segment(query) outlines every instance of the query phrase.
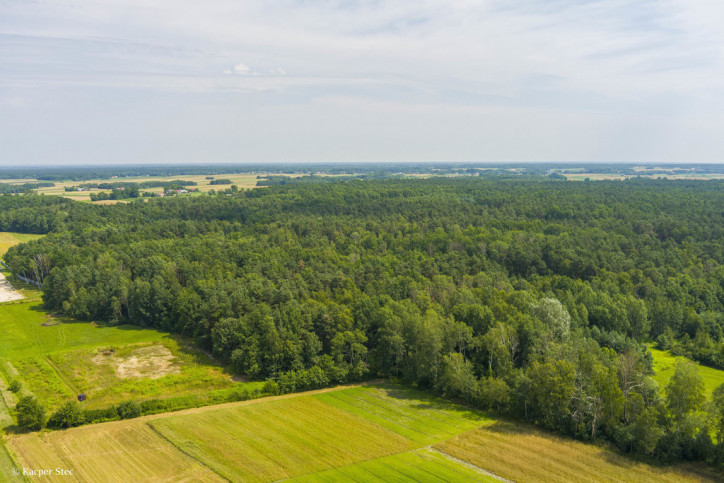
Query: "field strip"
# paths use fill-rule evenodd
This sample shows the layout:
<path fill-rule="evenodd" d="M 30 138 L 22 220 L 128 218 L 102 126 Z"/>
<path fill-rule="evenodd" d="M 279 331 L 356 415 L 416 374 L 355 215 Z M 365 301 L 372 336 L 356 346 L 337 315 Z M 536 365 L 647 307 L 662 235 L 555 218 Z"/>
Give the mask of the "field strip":
<path fill-rule="evenodd" d="M 41 357 L 56 374 L 61 381 L 65 384 L 67 388 L 71 390 L 71 393 L 75 394 L 79 394 L 83 391 L 78 390 L 75 386 L 57 366 L 47 354 Z"/>
<path fill-rule="evenodd" d="M 502 477 L 490 471 L 485 469 L 466 461 L 451 455 L 431 446 L 425 447 L 430 451 L 435 452 L 446 458 L 459 464 L 482 473 L 488 476 L 507 483 L 514 483 L 513 481 Z"/>
<path fill-rule="evenodd" d="M 182 445 L 175 443 L 151 425 L 145 424 L 146 428 L 147 427 L 170 445 L 191 459 L 207 469 L 221 478 L 225 480 L 230 481 L 216 470 L 212 467 L 183 448 Z"/>
<path fill-rule="evenodd" d="M 401 422 L 378 414 L 377 413 L 367 412 L 366 420 L 367 419 L 378 425 L 380 420 L 386 421 L 392 425 L 404 428 L 414 433 L 418 433 L 424 437 L 430 437 L 430 435 Z M 339 408 L 346 411 L 353 412 L 349 410 L 357 408 L 348 401 L 333 395 L 328 396 L 339 402 Z M 409 440 L 409 436 L 406 436 Z"/>
<path fill-rule="evenodd" d="M 10 407 L 5 398 L 6 393 L 10 393 L 3 379 L 0 377 L 0 392 L 2 392 L 2 396 L 0 399 L 0 430 L 4 428 L 13 424 L 14 422 L 10 412 Z"/>

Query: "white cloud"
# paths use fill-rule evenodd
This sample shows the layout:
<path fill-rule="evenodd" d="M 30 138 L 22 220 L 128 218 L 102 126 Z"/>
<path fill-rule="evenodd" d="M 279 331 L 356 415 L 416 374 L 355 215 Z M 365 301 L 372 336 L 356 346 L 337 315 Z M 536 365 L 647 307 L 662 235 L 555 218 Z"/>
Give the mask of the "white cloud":
<path fill-rule="evenodd" d="M 248 66 L 242 63 L 241 63 L 234 65 L 234 71 L 236 74 L 243 75 L 249 75 L 253 73 L 252 69 Z"/>

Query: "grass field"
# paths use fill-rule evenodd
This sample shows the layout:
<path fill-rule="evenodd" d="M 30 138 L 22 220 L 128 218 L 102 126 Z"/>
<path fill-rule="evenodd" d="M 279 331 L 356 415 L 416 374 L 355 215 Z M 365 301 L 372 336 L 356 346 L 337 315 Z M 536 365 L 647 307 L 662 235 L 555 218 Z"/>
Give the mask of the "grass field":
<path fill-rule="evenodd" d="M 657 382 L 662 391 L 668 382 L 673 375 L 676 361 L 680 359 L 684 359 L 684 357 L 671 355 L 668 351 L 662 351 L 649 347 L 649 350 L 653 356 L 654 360 L 654 368 L 655 374 L 653 377 Z M 713 390 L 724 383 L 724 371 L 701 365 L 698 365 L 698 372 L 704 381 L 707 397 L 711 396 Z"/>
<path fill-rule="evenodd" d="M 635 462 L 607 450 L 494 419 L 488 415 L 466 409 L 411 389 L 387 384 L 319 391 L 241 402 L 82 427 L 64 431 L 11 436 L 8 444 L 24 467 L 71 468 L 81 481 L 214 481 L 224 478 L 233 481 L 271 481 L 293 477 L 302 481 L 491 481 L 491 474 L 518 481 L 691 481 L 716 480 L 716 475 L 678 468 L 658 468 Z M 428 441 L 437 441 L 431 448 Z"/>
<path fill-rule="evenodd" d="M 77 349 L 102 346 L 119 346 L 133 343 L 159 341 L 168 337 L 168 333 L 127 325 L 111 327 L 75 321 L 64 317 L 54 317 L 43 310 L 41 303 L 29 303 L 9 304 L 0 306 L 0 355 L 4 358 L 12 360 L 26 357 L 41 356 L 52 353 Z"/>
<path fill-rule="evenodd" d="M 231 387 L 235 384 L 230 375 L 205 355 L 186 346 L 182 347 L 177 340 L 166 338 L 156 342 L 126 345 L 118 347 L 108 346 L 51 354 L 46 356 L 19 360 L 13 363 L 23 375 L 31 391 L 52 407 L 70 395 L 84 393 L 89 397 L 84 406 L 90 409 L 105 407 L 122 400 L 145 398 L 159 398 L 198 393 Z M 50 373 L 46 379 L 29 377 L 39 365 Z"/>

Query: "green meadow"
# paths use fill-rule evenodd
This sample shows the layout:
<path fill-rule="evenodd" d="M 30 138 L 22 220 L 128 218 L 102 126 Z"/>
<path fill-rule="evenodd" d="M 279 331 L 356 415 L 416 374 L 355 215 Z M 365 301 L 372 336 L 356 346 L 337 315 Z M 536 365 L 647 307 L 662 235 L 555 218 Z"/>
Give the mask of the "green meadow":
<path fill-rule="evenodd" d="M 134 343 L 159 341 L 168 337 L 168 333 L 129 325 L 109 326 L 80 322 L 64 317 L 56 317 L 45 312 L 39 302 L 20 303 L 0 305 L 0 357 L 10 360 L 38 356 L 84 348 L 103 346 L 118 346 Z"/>
<path fill-rule="evenodd" d="M 653 377 L 662 390 L 673 375 L 676 362 L 681 359 L 685 359 L 684 357 L 671 355 L 668 351 L 663 351 L 648 347 L 653 357 L 653 366 L 655 373 Z M 698 371 L 704 382 L 707 397 L 711 397 L 713 390 L 724 383 L 724 371 L 699 364 L 697 367 Z"/>

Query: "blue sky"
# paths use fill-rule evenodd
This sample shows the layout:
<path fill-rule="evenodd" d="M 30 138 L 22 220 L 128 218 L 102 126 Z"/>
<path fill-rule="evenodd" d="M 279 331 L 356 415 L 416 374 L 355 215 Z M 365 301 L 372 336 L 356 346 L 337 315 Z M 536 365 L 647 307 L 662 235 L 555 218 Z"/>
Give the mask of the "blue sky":
<path fill-rule="evenodd" d="M 0 0 L 0 165 L 91 163 L 207 163 L 411 161 L 489 162 L 541 161 L 722 162 L 724 158 L 724 28 L 724 3 L 707 0 L 606 1 L 522 0 L 319 1 L 159 0 Z"/>

